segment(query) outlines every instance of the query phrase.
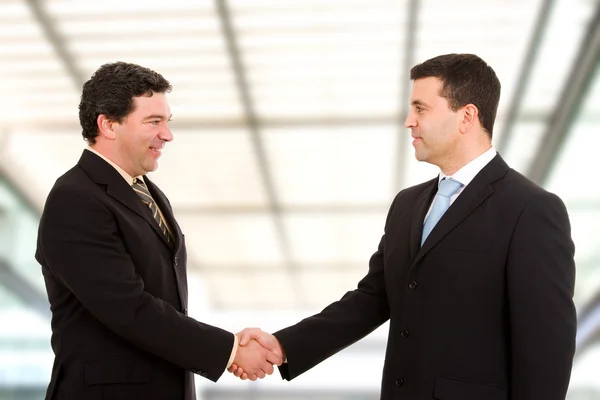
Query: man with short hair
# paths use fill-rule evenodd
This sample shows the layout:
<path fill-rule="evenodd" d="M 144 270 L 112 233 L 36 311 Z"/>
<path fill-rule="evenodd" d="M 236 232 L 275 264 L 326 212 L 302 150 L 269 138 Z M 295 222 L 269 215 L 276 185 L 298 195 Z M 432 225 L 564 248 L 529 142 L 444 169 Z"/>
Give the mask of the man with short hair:
<path fill-rule="evenodd" d="M 55 360 L 46 399 L 146 399 L 195 399 L 194 372 L 215 382 L 233 361 L 247 367 L 252 381 L 273 372 L 273 365 L 283 360 L 255 343 L 241 349 L 234 334 L 187 317 L 188 299 L 186 268 L 187 255 L 183 236 L 166 196 L 145 174 L 156 169 L 164 146 L 174 138 L 168 124 L 172 114 L 165 96 L 172 86 L 160 74 L 138 65 L 118 62 L 101 66 L 84 85 L 79 110 L 83 137 L 89 143 L 76 166 L 59 178 L 50 192 L 40 221 L 36 257 L 41 265 L 52 313 L 52 344 Z"/>
<path fill-rule="evenodd" d="M 565 400 L 575 347 L 576 314 L 572 298 L 575 279 L 574 249 L 566 207 L 557 196 L 544 190 L 508 166 L 492 146 L 493 127 L 500 96 L 500 83 L 493 69 L 477 56 L 469 54 L 449 54 L 433 58 L 411 69 L 411 78 L 414 82 L 405 126 L 411 130 L 416 158 L 440 167 L 439 176 L 427 182 L 405 189 L 398 193 L 390 208 L 378 250 L 371 257 L 368 272 L 355 289 L 317 314 L 272 335 L 256 329 L 242 331 L 241 345 L 251 337 L 288 358 L 279 370 L 284 378 L 290 380 L 367 335 L 389 319 L 390 325 L 380 399 L 426 400 Z M 229 370 L 244 379 L 244 369 L 234 365 Z M 350 366 L 348 373 L 360 373 L 360 366 Z"/>

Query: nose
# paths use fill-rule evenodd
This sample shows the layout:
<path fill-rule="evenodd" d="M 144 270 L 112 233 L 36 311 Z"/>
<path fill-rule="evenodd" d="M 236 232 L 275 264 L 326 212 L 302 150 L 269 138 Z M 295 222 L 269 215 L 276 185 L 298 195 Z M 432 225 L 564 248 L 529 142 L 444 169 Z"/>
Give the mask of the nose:
<path fill-rule="evenodd" d="M 169 142 L 173 140 L 173 135 L 169 127 L 167 126 L 165 126 L 161 131 L 158 136 L 161 140 L 163 140 L 167 142 Z"/>
<path fill-rule="evenodd" d="M 404 125 L 407 128 L 412 128 L 416 126 L 416 121 L 415 119 L 412 111 L 409 111 L 405 120 Z"/>

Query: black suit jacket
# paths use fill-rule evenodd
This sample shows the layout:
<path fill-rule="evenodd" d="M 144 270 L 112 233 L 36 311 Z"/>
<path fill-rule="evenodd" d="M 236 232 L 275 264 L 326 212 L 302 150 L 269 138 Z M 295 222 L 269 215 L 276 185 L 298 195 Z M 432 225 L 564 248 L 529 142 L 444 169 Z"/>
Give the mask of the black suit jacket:
<path fill-rule="evenodd" d="M 396 196 L 390 209 L 379 248 L 370 259 L 369 270 L 356 289 L 319 313 L 275 334 L 284 348 L 289 362 L 280 369 L 284 378 L 292 379 L 342 349 L 360 339 L 389 319 L 390 325 L 381 390 L 381 399 L 423 400 L 428 399 L 457 400 L 564 400 L 569 381 L 575 345 L 576 315 L 572 299 L 575 279 L 574 246 L 570 236 L 570 224 L 565 206 L 558 197 L 540 188 L 512 169 L 497 155 L 464 190 L 434 228 L 421 248 L 420 243 L 424 218 L 437 189 L 438 178 L 404 190 Z M 347 373 L 361 372 L 359 365 L 349 367 Z"/>
<path fill-rule="evenodd" d="M 173 233 L 175 244 L 169 245 L 147 208 L 119 173 L 111 166 L 92 152 L 85 150 L 77 165 L 57 180 L 48 197 L 40 222 L 36 258 L 41 263 L 52 314 L 52 346 L 55 358 L 51 380 L 46 395 L 46 399 L 195 399 L 193 371 L 215 382 L 224 371 L 235 339 L 231 333 L 187 317 L 186 251 L 183 234 L 174 218 L 168 199 L 148 178 L 144 177 L 149 190 L 163 213 Z"/>

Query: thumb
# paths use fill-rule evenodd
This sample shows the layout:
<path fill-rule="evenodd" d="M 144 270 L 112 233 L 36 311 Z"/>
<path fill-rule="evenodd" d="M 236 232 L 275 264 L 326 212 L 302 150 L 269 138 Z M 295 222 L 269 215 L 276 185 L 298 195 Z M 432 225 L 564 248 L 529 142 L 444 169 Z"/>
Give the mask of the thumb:
<path fill-rule="evenodd" d="M 258 328 L 247 328 L 237 334 L 239 339 L 239 345 L 242 346 L 246 346 L 252 339 L 256 339 L 261 336 L 262 331 Z"/>

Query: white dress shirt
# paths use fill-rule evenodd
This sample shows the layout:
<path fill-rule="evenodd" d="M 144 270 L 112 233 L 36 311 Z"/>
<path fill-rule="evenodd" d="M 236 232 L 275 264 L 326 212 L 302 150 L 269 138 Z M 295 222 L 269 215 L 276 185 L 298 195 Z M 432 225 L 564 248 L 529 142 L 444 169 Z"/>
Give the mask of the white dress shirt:
<path fill-rule="evenodd" d="M 485 152 L 464 166 L 451 176 L 447 176 L 441 170 L 438 179 L 438 183 L 445 178 L 451 178 L 459 182 L 463 185 L 457 191 L 450 199 L 450 206 L 456 200 L 466 187 L 485 166 L 495 157 L 497 153 L 496 149 L 493 146 Z M 433 205 L 433 200 L 423 222 L 427 219 Z"/>

